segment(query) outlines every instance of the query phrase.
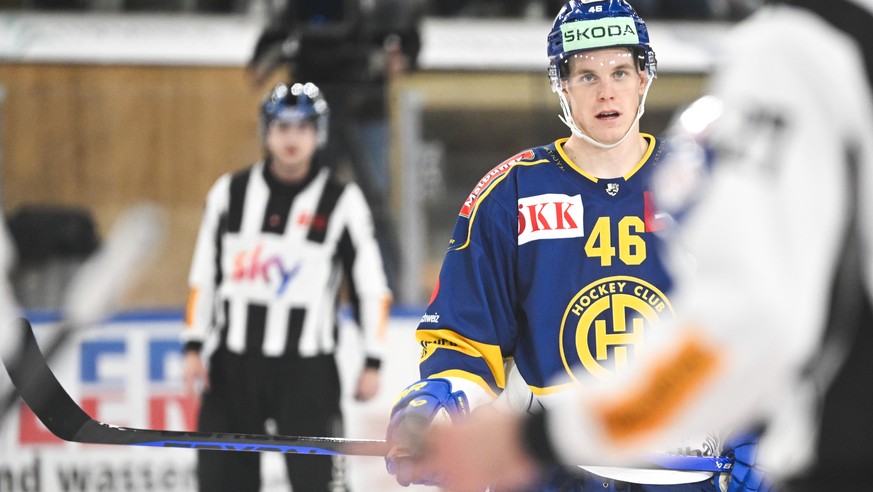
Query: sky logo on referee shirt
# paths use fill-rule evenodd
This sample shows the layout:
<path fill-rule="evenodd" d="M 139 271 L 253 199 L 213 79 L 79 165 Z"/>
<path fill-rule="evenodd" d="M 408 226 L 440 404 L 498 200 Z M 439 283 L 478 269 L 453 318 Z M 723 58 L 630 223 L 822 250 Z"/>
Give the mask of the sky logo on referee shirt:
<path fill-rule="evenodd" d="M 251 250 L 242 250 L 235 256 L 231 278 L 234 282 L 248 281 L 269 284 L 278 283 L 276 295 L 280 296 L 284 293 L 291 281 L 299 272 L 302 264 L 298 261 L 289 268 L 285 264 L 282 258 L 277 255 L 262 258 L 263 246 L 259 244 Z"/>

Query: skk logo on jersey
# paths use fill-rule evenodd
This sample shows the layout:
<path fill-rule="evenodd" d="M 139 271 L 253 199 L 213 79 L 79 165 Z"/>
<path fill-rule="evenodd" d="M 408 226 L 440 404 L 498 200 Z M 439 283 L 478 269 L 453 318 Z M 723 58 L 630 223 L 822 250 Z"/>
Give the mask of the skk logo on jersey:
<path fill-rule="evenodd" d="M 560 352 L 565 369 L 575 379 L 574 371 L 581 364 L 587 372 L 600 379 L 607 379 L 620 371 L 628 365 L 632 357 L 644 351 L 646 330 L 660 320 L 673 316 L 673 308 L 666 296 L 654 286 L 640 279 L 624 276 L 615 276 L 598 280 L 588 285 L 577 293 L 566 308 L 560 333 Z"/>
<path fill-rule="evenodd" d="M 527 150 L 516 155 L 506 160 L 491 170 L 479 181 L 463 204 L 458 215 L 469 218 L 476 204 L 480 195 L 485 188 L 497 178 L 510 170 L 518 161 L 534 157 L 533 151 Z"/>
<path fill-rule="evenodd" d="M 266 258 L 261 258 L 263 246 L 259 244 L 252 250 L 242 250 L 235 256 L 231 278 L 235 282 L 249 281 L 254 282 L 262 282 L 266 284 L 278 283 L 276 295 L 281 297 L 290 282 L 300 270 L 302 264 L 299 262 L 287 268 L 280 256 L 273 256 Z"/>
<path fill-rule="evenodd" d="M 580 237 L 584 236 L 583 221 L 583 207 L 580 195 L 571 196 L 560 194 L 545 194 L 518 199 L 518 245 L 541 239 L 550 239 Z"/>

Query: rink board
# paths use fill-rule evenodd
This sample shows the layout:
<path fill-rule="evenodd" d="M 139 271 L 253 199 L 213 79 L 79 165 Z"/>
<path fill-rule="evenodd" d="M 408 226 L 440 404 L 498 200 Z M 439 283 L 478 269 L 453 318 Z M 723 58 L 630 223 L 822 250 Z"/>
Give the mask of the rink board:
<path fill-rule="evenodd" d="M 197 402 L 186 395 L 181 381 L 182 357 L 178 335 L 183 327 L 181 316 L 163 314 L 145 315 L 119 316 L 109 323 L 78 333 L 62 356 L 52 362 L 52 368 L 68 392 L 94 418 L 114 425 L 177 430 L 193 430 L 196 422 Z M 19 407 L 0 425 L 0 492 L 75 491 L 195 491 L 195 452 L 190 450 L 91 445 L 63 442 L 51 435 L 26 407 Z M 362 363 L 362 356 L 358 351 L 361 341 L 357 330 L 347 323 L 342 324 L 338 357 L 343 385 L 346 435 L 358 438 L 383 438 L 391 403 L 403 387 L 417 378 L 418 349 L 413 335 L 417 320 L 411 312 L 392 316 L 389 325 L 389 355 L 385 361 L 381 391 L 375 401 L 356 404 L 350 396 L 357 371 Z M 346 460 L 350 483 L 358 490 L 390 490 L 396 487 L 385 472 L 381 458 L 353 457 Z M 262 470 L 267 490 L 283 490 L 284 472 L 280 455 L 264 455 Z M 54 324 L 37 320 L 35 330 L 38 339 L 45 337 Z M 8 376 L 2 371 L 3 387 L 8 383 Z"/>

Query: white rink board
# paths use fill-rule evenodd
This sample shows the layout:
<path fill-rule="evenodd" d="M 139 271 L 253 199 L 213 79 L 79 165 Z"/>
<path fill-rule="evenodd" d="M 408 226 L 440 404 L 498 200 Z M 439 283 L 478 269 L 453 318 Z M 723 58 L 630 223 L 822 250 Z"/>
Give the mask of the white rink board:
<path fill-rule="evenodd" d="M 144 317 L 114 321 L 101 327 L 87 330 L 75 337 L 68 350 L 52 364 L 53 370 L 69 393 L 96 419 L 118 425 L 134 427 L 160 427 L 175 430 L 191 430 L 194 413 L 184 398 L 178 337 L 183 322 L 177 317 L 157 316 L 151 319 Z M 60 442 L 27 412 L 14 411 L 0 426 L 0 492 L 129 491 L 196 491 L 194 474 L 195 452 L 191 450 L 160 449 L 126 446 L 85 445 Z M 382 439 L 392 402 L 404 387 L 418 378 L 417 365 L 419 349 L 414 340 L 416 317 L 394 316 L 389 323 L 389 354 L 384 362 L 382 387 L 378 397 L 367 403 L 354 402 L 350 395 L 363 358 L 357 350 L 360 340 L 356 328 L 346 324 L 341 329 L 338 356 L 343 386 L 346 433 L 348 437 Z M 355 492 L 435 490 L 428 487 L 399 487 L 386 472 L 382 458 L 364 457 L 347 457 L 349 482 Z M 288 491 L 281 455 L 268 453 L 263 455 L 264 491 Z M 37 339 L 52 325 L 36 325 Z M 3 388 L 9 382 L 4 370 L 0 372 Z"/>

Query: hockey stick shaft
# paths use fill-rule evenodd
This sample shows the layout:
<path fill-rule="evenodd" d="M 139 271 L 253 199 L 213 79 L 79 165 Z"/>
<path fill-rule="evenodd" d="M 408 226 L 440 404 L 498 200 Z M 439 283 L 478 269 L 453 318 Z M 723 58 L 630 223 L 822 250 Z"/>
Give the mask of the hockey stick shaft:
<path fill-rule="evenodd" d="M 117 427 L 94 420 L 72 399 L 51 371 L 40 351 L 29 323 L 21 318 L 18 330 L 23 338 L 22 360 L 7 366 L 11 377 L 21 396 L 39 419 L 52 433 L 64 440 L 83 443 L 198 449 L 227 451 L 273 452 L 324 455 L 386 456 L 392 447 L 385 440 L 362 440 L 327 437 L 275 436 L 269 435 L 172 431 Z M 723 472 L 730 470 L 732 463 L 728 458 L 669 455 L 655 455 L 646 458 L 648 467 L 681 471 Z"/>
<path fill-rule="evenodd" d="M 51 371 L 40 351 L 28 321 L 22 318 L 17 329 L 23 339 L 18 359 L 6 364 L 10 376 L 21 397 L 43 424 L 55 435 L 64 440 L 81 443 L 184 448 L 234 451 L 277 452 L 324 455 L 345 454 L 380 456 L 387 454 L 389 447 L 385 441 L 348 439 L 325 437 L 297 437 L 244 434 L 172 431 L 119 427 L 106 424 L 92 419 L 69 395 Z"/>

